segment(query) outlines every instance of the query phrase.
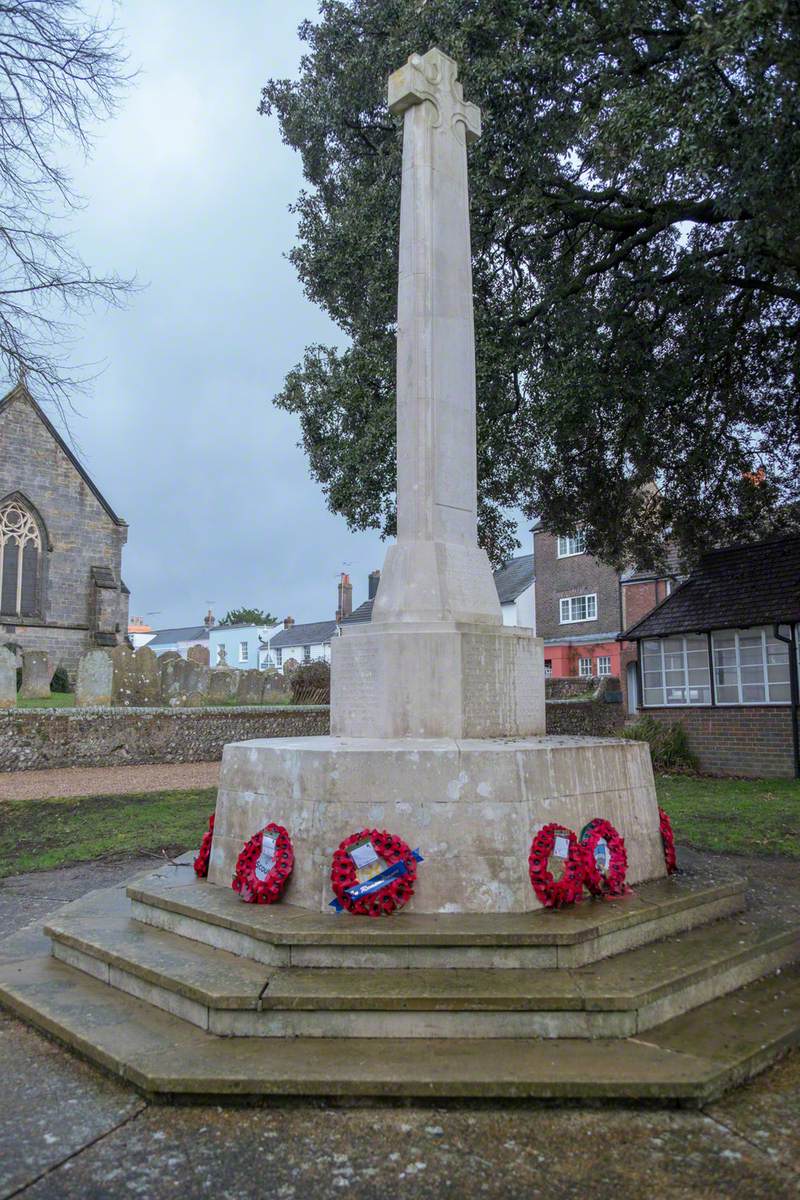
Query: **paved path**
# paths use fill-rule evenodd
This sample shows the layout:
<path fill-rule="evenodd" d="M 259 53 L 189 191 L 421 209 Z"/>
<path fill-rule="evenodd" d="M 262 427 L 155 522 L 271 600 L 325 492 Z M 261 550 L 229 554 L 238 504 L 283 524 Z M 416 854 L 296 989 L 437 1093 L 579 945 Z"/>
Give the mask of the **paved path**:
<path fill-rule="evenodd" d="M 0 800 L 19 800 L 74 796 L 130 794 L 170 790 L 216 787 L 218 783 L 220 762 L 204 762 L 183 764 L 154 764 L 90 768 L 82 767 L 0 773 Z"/>
<path fill-rule="evenodd" d="M 298 1102 L 237 1109 L 215 1106 L 170 1107 L 148 1103 L 132 1089 L 94 1070 L 0 1009 L 0 1200 L 115 1200 L 119 1198 L 245 1200 L 381 1200 L 398 1194 L 408 1200 L 463 1200 L 464 1196 L 497 1200 L 643 1200 L 707 1200 L 741 1196 L 751 1200 L 794 1200 L 800 1191 L 800 1146 L 796 1129 L 800 1100 L 800 1056 L 797 1052 L 754 1081 L 701 1111 L 493 1105 L 332 1107 Z M 0 882 L 0 916 L 7 932 L 89 889 L 105 886 L 148 868 L 147 858 L 122 863 L 87 864 Z M 797 907 L 800 889 L 796 864 L 772 860 L 714 856 L 716 869 L 746 875 L 759 902 Z"/>

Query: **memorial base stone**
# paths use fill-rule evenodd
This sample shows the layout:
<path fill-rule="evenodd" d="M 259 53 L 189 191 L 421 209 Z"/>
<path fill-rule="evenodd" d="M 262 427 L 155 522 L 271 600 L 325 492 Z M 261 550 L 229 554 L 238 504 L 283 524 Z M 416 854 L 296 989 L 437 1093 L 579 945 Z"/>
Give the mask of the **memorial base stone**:
<path fill-rule="evenodd" d="M 377 739 L 324 737 L 254 741 L 227 745 L 223 754 L 209 881 L 229 889 L 237 857 L 246 841 L 270 820 L 287 827 L 292 838 L 296 862 L 285 900 L 310 910 L 326 911 L 331 900 L 330 867 L 334 850 L 346 836 L 363 828 L 388 829 L 424 856 L 410 908 L 421 913 L 515 913 L 541 908 L 528 879 L 528 857 L 532 836 L 544 824 L 557 820 L 578 832 L 596 816 L 610 820 L 626 840 L 631 885 L 666 875 L 648 746 L 628 740 L 548 737 L 524 739 Z"/>

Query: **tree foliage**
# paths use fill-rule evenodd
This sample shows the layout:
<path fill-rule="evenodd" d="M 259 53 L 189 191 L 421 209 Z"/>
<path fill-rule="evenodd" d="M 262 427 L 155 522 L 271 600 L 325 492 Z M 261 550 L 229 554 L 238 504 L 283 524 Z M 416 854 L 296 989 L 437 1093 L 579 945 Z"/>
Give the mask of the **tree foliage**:
<path fill-rule="evenodd" d="M 269 613 L 257 608 L 241 607 L 228 612 L 219 623 L 220 626 L 245 625 L 272 626 L 277 623 L 277 619 Z"/>
<path fill-rule="evenodd" d="M 86 13 L 77 0 L 5 0 L 0 6 L 0 358 L 10 376 L 26 375 L 39 396 L 63 404 L 79 381 L 66 366 L 63 355 L 73 313 L 98 301 L 115 304 L 132 286 L 115 275 L 99 276 L 81 261 L 64 226 L 64 216 L 81 205 L 62 162 L 75 147 L 87 154 L 96 123 L 112 114 L 127 80 L 124 54 L 113 27 Z"/>
<path fill-rule="evenodd" d="M 585 526 L 590 549 L 615 563 L 657 561 L 669 536 L 690 555 L 708 543 L 765 533 L 794 519 L 800 495 L 800 398 L 797 380 L 800 310 L 800 5 L 785 0 L 433 0 L 322 0 L 319 21 L 299 30 L 308 46 L 297 81 L 271 80 L 263 90 L 260 112 L 277 115 L 285 142 L 300 151 L 307 186 L 295 202 L 300 237 L 290 256 L 309 297 L 328 312 L 347 339 L 346 348 L 310 345 L 275 402 L 300 416 L 306 453 L 331 507 L 356 527 L 394 532 L 394 351 L 401 125 L 386 112 L 386 77 L 413 53 L 437 45 L 459 62 L 465 97 L 482 107 L 484 132 L 469 157 L 476 333 L 481 537 L 496 561 L 514 544 L 505 507 L 517 505 L 555 531 Z"/>

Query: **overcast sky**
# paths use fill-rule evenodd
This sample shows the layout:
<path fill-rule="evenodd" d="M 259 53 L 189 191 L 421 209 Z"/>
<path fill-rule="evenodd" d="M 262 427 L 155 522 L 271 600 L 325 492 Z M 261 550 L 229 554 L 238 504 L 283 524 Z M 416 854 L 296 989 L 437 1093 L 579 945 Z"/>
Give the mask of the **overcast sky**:
<path fill-rule="evenodd" d="M 97 314 L 85 327 L 75 352 L 78 360 L 106 365 L 70 422 L 74 445 L 99 488 L 130 527 L 122 573 L 131 591 L 131 614 L 143 615 L 154 628 L 200 623 L 210 603 L 217 617 L 239 605 L 258 606 L 302 622 L 334 616 L 338 573 L 347 569 L 354 583 L 354 605 L 365 599 L 367 573 L 382 564 L 386 547 L 375 533 L 351 534 L 342 518 L 329 513 L 319 486 L 309 478 L 297 419 L 274 408 L 271 400 L 308 343 L 341 340 L 330 320 L 307 301 L 285 255 L 295 236 L 295 220 L 287 210 L 302 184 L 300 158 L 281 142 L 276 120 L 256 115 L 261 86 L 270 76 L 295 76 L 303 47 L 296 34 L 300 20 L 317 15 L 315 0 L 235 0 L 124 0 L 117 13 L 133 65 L 140 72 L 117 117 L 102 126 L 92 160 L 74 176 L 89 205 L 75 223 L 77 249 L 93 269 L 137 276 L 144 287 L 123 310 Z"/>

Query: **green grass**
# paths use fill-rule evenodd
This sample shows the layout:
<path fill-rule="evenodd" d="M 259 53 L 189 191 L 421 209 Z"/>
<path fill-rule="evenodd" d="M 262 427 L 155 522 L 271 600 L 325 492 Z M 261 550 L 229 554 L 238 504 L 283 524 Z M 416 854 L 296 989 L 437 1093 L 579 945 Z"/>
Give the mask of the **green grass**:
<path fill-rule="evenodd" d="M 29 699 L 17 699 L 17 706 L 21 708 L 53 708 L 70 707 L 75 705 L 75 697 L 73 693 L 54 692 L 48 697 Z"/>
<path fill-rule="evenodd" d="M 723 853 L 766 856 L 777 855 L 800 859 L 800 782 L 789 780 L 708 779 L 699 777 L 662 775 L 655 778 L 659 802 L 670 817 L 676 841 L 701 849 Z"/>
<path fill-rule="evenodd" d="M 173 855 L 198 846 L 216 802 L 216 788 L 127 795 L 0 802 L 0 878 L 29 871 L 45 870 L 83 861 L 134 854 L 166 852 Z"/>

